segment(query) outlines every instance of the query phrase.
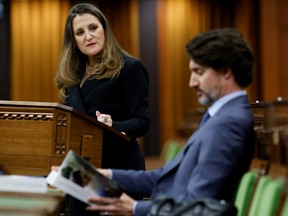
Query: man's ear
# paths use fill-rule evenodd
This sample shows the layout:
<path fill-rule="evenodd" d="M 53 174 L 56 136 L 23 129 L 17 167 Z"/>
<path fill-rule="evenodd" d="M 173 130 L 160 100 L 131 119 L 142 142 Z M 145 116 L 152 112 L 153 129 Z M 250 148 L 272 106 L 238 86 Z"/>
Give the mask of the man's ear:
<path fill-rule="evenodd" d="M 225 79 L 229 79 L 233 76 L 232 69 L 230 68 L 224 68 L 223 70 L 222 68 L 222 73 Z"/>

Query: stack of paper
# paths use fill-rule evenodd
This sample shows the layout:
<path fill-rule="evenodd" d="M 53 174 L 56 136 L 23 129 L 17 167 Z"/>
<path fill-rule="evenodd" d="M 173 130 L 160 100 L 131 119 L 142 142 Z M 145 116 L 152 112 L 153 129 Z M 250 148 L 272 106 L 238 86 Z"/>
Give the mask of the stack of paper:
<path fill-rule="evenodd" d="M 38 193 L 46 193 L 47 191 L 47 183 L 45 178 L 41 177 L 28 176 L 16 175 L 0 175 L 0 191 L 15 192 L 19 192 Z"/>

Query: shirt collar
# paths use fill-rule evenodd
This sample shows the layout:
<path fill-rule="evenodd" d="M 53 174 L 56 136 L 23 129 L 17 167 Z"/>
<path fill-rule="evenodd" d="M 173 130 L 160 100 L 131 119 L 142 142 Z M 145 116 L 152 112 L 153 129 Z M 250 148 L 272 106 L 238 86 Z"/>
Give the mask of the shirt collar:
<path fill-rule="evenodd" d="M 226 95 L 220 98 L 216 101 L 214 102 L 212 106 L 208 108 L 208 111 L 211 117 L 222 107 L 228 102 L 233 99 L 240 96 L 247 95 L 246 91 L 242 90 L 240 90 L 235 92 L 234 92 Z"/>

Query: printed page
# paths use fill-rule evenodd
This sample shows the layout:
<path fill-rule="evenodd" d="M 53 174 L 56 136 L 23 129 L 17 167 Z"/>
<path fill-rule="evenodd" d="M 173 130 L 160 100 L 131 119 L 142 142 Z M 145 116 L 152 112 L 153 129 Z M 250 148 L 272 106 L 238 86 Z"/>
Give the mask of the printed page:
<path fill-rule="evenodd" d="M 95 167 L 84 159 L 77 155 L 74 151 L 70 150 L 66 156 L 60 167 L 60 171 L 53 171 L 47 176 L 46 180 L 49 184 L 62 190 L 68 194 L 88 204 L 88 198 L 92 196 L 118 197 L 123 193 L 124 189 L 114 181 L 104 176 L 97 171 Z"/>

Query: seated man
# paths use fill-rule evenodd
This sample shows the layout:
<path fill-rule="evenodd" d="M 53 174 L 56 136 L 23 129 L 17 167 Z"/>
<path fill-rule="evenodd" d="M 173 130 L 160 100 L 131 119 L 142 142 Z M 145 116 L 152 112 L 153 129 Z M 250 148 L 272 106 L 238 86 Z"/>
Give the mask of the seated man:
<path fill-rule="evenodd" d="M 154 197 L 163 194 L 170 196 L 179 201 L 197 198 L 208 198 L 223 199 L 229 202 L 233 200 L 239 182 L 243 174 L 248 170 L 254 154 L 254 139 L 253 118 L 248 98 L 244 90 L 251 83 L 253 76 L 253 55 L 248 45 L 238 31 L 226 28 L 227 29 L 215 29 L 198 35 L 185 46 L 190 59 L 189 66 L 191 73 L 189 86 L 195 89 L 198 96 L 199 103 L 208 107 L 208 120 L 198 128 L 188 140 L 185 146 L 179 154 L 162 168 L 157 170 L 145 171 L 98 169 L 105 175 L 115 180 L 127 189 L 127 193 L 118 198 L 91 197 L 90 201 L 96 204 L 86 208 L 90 211 L 97 211 L 105 215 L 147 215 Z M 136 201 L 126 194 L 133 194 L 152 198 L 148 200 Z"/>

